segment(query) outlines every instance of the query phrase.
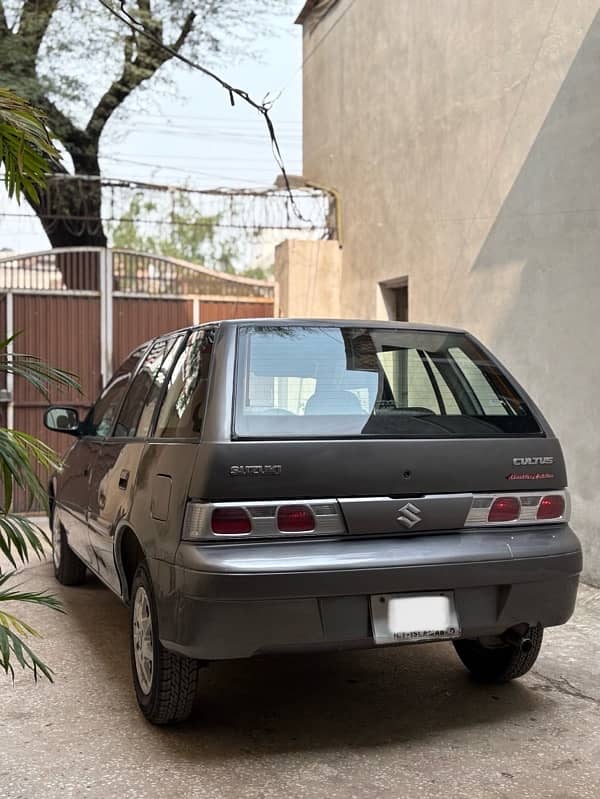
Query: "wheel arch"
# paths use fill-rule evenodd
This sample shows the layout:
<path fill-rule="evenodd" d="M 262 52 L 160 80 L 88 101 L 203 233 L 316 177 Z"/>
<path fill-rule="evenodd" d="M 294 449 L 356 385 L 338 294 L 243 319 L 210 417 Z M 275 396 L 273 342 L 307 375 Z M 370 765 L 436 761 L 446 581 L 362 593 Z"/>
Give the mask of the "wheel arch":
<path fill-rule="evenodd" d="M 121 597 L 126 604 L 130 604 L 132 582 L 138 565 L 146 557 L 139 538 L 129 523 L 123 522 L 118 528 L 115 534 L 114 549 L 115 562 L 121 585 Z"/>
<path fill-rule="evenodd" d="M 48 515 L 50 524 L 52 523 L 56 500 L 56 481 L 54 476 L 52 476 L 49 481 L 47 490 L 48 498 Z"/>

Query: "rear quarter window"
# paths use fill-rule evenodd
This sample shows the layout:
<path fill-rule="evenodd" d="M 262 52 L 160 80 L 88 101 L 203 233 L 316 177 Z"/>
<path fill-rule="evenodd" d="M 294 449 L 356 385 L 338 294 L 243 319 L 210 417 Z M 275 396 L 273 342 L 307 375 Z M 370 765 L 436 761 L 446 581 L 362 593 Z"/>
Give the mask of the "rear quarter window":
<path fill-rule="evenodd" d="M 171 371 L 164 399 L 159 413 L 154 436 L 159 437 L 188 439 L 198 438 L 201 433 L 205 411 L 210 364 L 215 334 L 215 328 L 207 328 L 193 331 L 186 342 Z"/>

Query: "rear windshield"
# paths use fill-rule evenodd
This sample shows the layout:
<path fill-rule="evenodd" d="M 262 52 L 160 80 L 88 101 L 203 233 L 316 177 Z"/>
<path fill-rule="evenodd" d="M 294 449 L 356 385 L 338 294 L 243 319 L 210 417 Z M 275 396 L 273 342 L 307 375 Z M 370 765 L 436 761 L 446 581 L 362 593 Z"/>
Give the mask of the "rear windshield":
<path fill-rule="evenodd" d="M 342 437 L 456 438 L 474 437 L 533 436 L 542 434 L 534 417 L 505 374 L 464 334 L 372 328 L 322 326 L 241 327 L 238 332 L 238 363 L 235 407 L 234 434 L 237 438 L 319 438 Z"/>

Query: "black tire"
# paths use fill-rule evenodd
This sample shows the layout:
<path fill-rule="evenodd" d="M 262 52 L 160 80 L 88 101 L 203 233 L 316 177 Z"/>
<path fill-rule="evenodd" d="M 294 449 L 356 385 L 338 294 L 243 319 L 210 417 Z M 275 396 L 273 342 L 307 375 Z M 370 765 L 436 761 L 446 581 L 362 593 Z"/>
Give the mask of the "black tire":
<path fill-rule="evenodd" d="M 54 573 L 56 578 L 62 585 L 71 586 L 79 585 L 84 582 L 86 575 L 86 566 L 73 551 L 68 544 L 66 532 L 59 519 L 55 509 L 54 509 L 50 518 L 51 526 Z"/>
<path fill-rule="evenodd" d="M 198 680 L 199 662 L 165 649 L 159 641 L 156 606 L 151 580 L 147 566 L 143 561 L 138 566 L 133 581 L 131 592 L 129 632 L 131 661 L 133 680 L 138 703 L 145 717 L 153 724 L 162 725 L 180 722 L 189 717 L 193 707 Z M 152 664 L 147 671 L 142 665 L 142 674 L 138 673 L 138 666 L 136 662 L 136 647 L 139 653 L 140 641 L 144 638 L 136 624 L 136 614 L 144 605 L 146 599 L 148 603 L 149 616 L 143 616 L 149 620 L 151 640 Z M 138 654 L 138 662 L 145 659 Z"/>
<path fill-rule="evenodd" d="M 454 641 L 454 646 L 460 659 L 476 681 L 484 683 L 505 683 L 522 676 L 530 670 L 536 661 L 539 654 L 543 638 L 543 627 L 539 624 L 529 628 L 527 635 L 531 640 L 531 647 L 528 651 L 524 651 L 511 643 L 503 646 L 489 647 L 484 646 L 479 639 L 472 640 L 468 639 Z"/>

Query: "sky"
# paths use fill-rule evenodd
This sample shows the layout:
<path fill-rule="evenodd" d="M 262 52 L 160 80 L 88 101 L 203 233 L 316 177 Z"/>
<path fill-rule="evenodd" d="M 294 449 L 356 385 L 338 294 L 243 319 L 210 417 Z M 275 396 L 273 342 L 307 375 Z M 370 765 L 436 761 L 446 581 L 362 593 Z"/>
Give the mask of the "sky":
<path fill-rule="evenodd" d="M 132 113 L 122 114 L 109 122 L 101 140 L 101 166 L 104 177 L 125 178 L 201 188 L 270 186 L 278 173 L 264 121 L 256 111 L 240 101 L 232 108 L 228 94 L 215 82 L 181 64 L 172 67 L 174 88 L 168 92 L 155 93 L 148 90 L 137 99 L 132 95 Z M 255 46 L 260 58 L 239 59 L 235 64 L 219 64 L 211 68 L 231 84 L 246 91 L 260 103 L 268 92 L 272 97 L 282 92 L 271 113 L 287 170 L 290 174 L 301 174 L 302 87 L 301 74 L 302 46 L 300 26 L 294 25 L 294 14 L 278 19 L 270 33 L 256 39 Z M 48 248 L 48 241 L 35 217 L 26 219 L 0 216 L 0 247 L 23 252 Z M 8 201 L 4 190 L 0 188 L 0 213 L 30 214 L 28 206 Z"/>

